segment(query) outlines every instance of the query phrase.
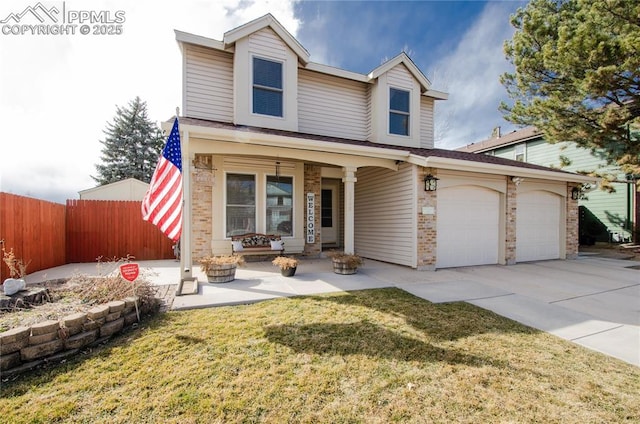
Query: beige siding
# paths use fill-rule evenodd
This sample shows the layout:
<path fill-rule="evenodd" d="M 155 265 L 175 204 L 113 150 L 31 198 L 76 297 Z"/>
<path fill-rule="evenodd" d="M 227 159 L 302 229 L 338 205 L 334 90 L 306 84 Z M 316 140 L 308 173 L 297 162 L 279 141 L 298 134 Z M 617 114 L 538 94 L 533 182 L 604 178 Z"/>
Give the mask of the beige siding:
<path fill-rule="evenodd" d="M 285 44 L 274 31 L 269 28 L 265 28 L 249 36 L 249 50 L 258 55 L 263 55 L 269 58 L 284 60 L 287 58 L 287 48 Z"/>
<path fill-rule="evenodd" d="M 434 124 L 433 120 L 434 114 L 434 100 L 431 98 L 421 97 L 420 108 L 420 148 L 434 148 Z"/>
<path fill-rule="evenodd" d="M 355 196 L 355 248 L 357 253 L 365 257 L 415 267 L 416 263 L 416 216 L 414 200 L 416 189 L 413 176 L 413 167 L 405 164 L 398 172 L 380 168 L 364 168 L 358 171 Z"/>
<path fill-rule="evenodd" d="M 185 49 L 185 109 L 184 114 L 189 117 L 228 122 L 233 122 L 233 56 L 228 53 L 186 44 Z"/>
<path fill-rule="evenodd" d="M 408 70 L 404 65 L 395 66 L 395 67 L 388 71 L 388 82 L 390 86 L 395 87 L 409 89 L 413 87 L 414 82 L 414 78 Z"/>
<path fill-rule="evenodd" d="M 366 140 L 367 136 L 368 112 L 367 108 L 368 98 L 367 87 L 365 83 L 350 81 L 310 71 L 299 69 L 299 100 L 298 104 L 299 132 L 362 140 Z"/>

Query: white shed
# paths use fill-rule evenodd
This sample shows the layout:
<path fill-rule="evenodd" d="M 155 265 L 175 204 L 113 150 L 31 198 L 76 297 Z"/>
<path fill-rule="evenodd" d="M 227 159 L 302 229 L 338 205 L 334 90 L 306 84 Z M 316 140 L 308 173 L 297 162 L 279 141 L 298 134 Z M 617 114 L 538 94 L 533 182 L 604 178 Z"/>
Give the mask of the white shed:
<path fill-rule="evenodd" d="M 144 197 L 150 185 L 134 178 L 129 178 L 120 181 L 80 191 L 79 192 L 80 200 L 136 200 L 141 201 Z"/>

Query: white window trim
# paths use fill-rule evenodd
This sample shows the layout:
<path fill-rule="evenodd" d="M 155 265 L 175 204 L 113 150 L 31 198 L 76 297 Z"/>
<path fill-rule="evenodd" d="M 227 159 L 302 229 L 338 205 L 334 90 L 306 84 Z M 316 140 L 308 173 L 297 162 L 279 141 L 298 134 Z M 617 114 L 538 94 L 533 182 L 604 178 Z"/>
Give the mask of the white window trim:
<path fill-rule="evenodd" d="M 387 103 L 386 107 L 387 111 L 387 126 L 386 130 L 388 136 L 393 137 L 399 137 L 405 139 L 410 138 L 412 133 L 411 129 L 412 121 L 412 110 L 411 105 L 413 93 L 412 89 L 403 88 L 389 85 L 387 95 Z M 404 92 L 408 93 L 409 97 L 408 108 L 409 106 L 409 112 L 399 111 L 391 108 L 390 101 L 391 103 L 391 90 L 395 90 Z M 391 113 L 394 113 L 408 116 L 407 130 L 407 134 L 396 134 L 391 132 L 391 126 L 390 117 Z"/>
<path fill-rule="evenodd" d="M 254 216 L 255 224 L 255 231 L 258 232 L 258 219 L 259 214 L 258 209 L 259 194 L 258 187 L 259 177 L 257 173 L 253 172 L 250 172 L 234 170 L 232 171 L 226 171 L 225 173 L 223 193 L 223 203 L 224 207 L 223 209 L 224 213 L 223 220 L 223 235 L 225 239 L 231 240 L 231 236 L 227 236 L 228 231 L 227 224 L 228 194 L 228 178 L 229 174 L 238 175 L 250 175 L 254 177 L 254 183 L 256 188 L 254 196 L 255 208 Z"/>
<path fill-rule="evenodd" d="M 286 104 L 286 98 L 285 93 L 287 88 L 286 85 L 286 65 L 285 61 L 251 53 L 250 58 L 250 79 L 249 83 L 250 87 L 249 94 L 249 111 L 251 116 L 272 119 L 285 120 L 287 115 Z M 282 88 L 280 91 L 271 87 L 258 85 L 254 85 L 254 60 L 255 58 L 280 64 L 282 72 Z M 254 112 L 253 101 L 253 93 L 254 87 L 266 89 L 276 92 L 280 92 L 282 95 L 282 116 L 263 114 Z"/>
<path fill-rule="evenodd" d="M 514 155 L 513 159 L 517 161 L 518 161 L 518 157 L 520 153 L 521 154 L 523 158 L 522 162 L 526 162 L 527 160 L 527 148 L 526 143 L 519 143 L 514 146 Z M 522 148 L 522 152 L 518 153 L 519 148 Z"/>

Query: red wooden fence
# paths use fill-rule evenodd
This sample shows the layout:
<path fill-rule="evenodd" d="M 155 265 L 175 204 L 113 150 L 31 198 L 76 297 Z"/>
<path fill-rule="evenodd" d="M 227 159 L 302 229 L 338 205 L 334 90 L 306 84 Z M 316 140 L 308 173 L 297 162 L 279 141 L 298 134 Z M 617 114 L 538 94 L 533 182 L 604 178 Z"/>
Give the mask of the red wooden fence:
<path fill-rule="evenodd" d="M 129 254 L 134 256 L 136 260 L 169 259 L 174 257 L 172 248 L 173 243 L 152 224 L 142 220 L 140 205 L 140 201 L 68 200 L 66 204 L 67 263 L 82 262 L 92 262 L 101 256 L 105 258 L 121 258 Z"/>
<path fill-rule="evenodd" d="M 128 201 L 68 200 L 66 205 L 0 192 L 0 240 L 4 240 L 4 246 L 8 252 L 12 247 L 16 256 L 26 262 L 31 261 L 26 272 L 30 273 L 68 263 L 93 262 L 100 256 L 105 258 L 124 257 L 128 254 L 139 260 L 168 259 L 173 258 L 172 243 L 157 227 L 141 219 L 140 201 Z M 0 262 L 0 282 L 9 277 L 9 271 L 4 262 Z"/>
<path fill-rule="evenodd" d="M 25 263 L 30 261 L 27 269 L 27 273 L 66 264 L 65 237 L 65 205 L 6 193 L 0 193 L 0 240 L 4 240 L 4 246 L 7 252 L 13 247 L 16 258 L 23 259 Z M 0 262 L 0 282 L 9 277 L 9 271 L 4 262 Z"/>

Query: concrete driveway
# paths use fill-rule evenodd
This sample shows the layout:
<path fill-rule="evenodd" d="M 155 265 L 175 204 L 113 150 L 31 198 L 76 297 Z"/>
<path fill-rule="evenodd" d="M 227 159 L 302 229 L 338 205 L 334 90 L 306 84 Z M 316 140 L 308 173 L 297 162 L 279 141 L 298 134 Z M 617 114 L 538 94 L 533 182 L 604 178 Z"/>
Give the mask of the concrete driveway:
<path fill-rule="evenodd" d="M 519 264 L 512 266 L 488 266 L 461 268 L 435 272 L 448 274 L 449 280 L 430 284 L 396 284 L 400 288 L 432 302 L 465 301 L 537 329 L 547 332 L 589 348 L 640 366 L 640 268 L 640 262 L 592 257 L 581 257 L 571 261 L 549 261 Z"/>
<path fill-rule="evenodd" d="M 224 284 L 209 284 L 197 265 L 192 268 L 199 282 L 193 295 L 179 296 L 172 300 L 172 309 L 186 309 L 241 304 L 282 297 L 395 286 L 434 303 L 460 301 L 465 301 L 532 327 L 552 334 L 640 367 L 640 268 L 640 262 L 581 255 L 577 260 L 526 263 L 510 266 L 484 266 L 439 270 L 435 272 L 424 272 L 367 259 L 356 275 L 338 275 L 333 273 L 329 259 L 302 260 L 295 277 L 282 277 L 277 269 L 270 262 L 252 263 L 238 269 L 235 281 Z M 154 285 L 164 286 L 164 293 L 174 293 L 180 273 L 178 261 L 140 261 Z M 68 277 L 78 272 L 95 276 L 96 264 L 70 264 L 31 274 L 27 277 L 27 283 Z M 111 270 L 102 270 L 102 275 Z"/>

